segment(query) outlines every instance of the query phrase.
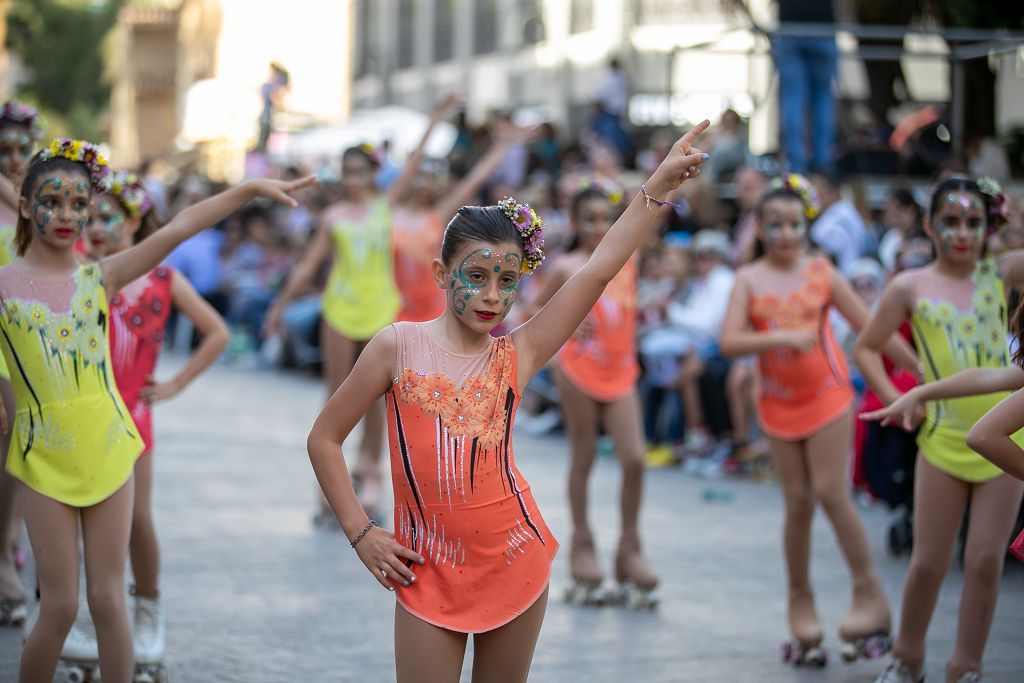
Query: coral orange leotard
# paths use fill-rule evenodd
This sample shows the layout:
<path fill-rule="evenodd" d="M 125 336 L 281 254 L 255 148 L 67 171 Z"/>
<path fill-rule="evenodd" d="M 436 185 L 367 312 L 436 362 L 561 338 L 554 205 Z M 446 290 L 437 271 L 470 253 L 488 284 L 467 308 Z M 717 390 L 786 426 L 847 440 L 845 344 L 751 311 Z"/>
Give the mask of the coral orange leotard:
<path fill-rule="evenodd" d="M 110 301 L 111 322 L 110 327 L 111 360 L 117 386 L 145 444 L 144 454 L 149 452 L 153 446 L 151 410 L 149 405 L 140 399 L 139 393 L 153 374 L 159 355 L 171 307 L 171 290 L 173 271 L 159 266 L 146 276 L 132 283 L 113 296 Z"/>
<path fill-rule="evenodd" d="M 431 264 L 440 251 L 444 228 L 441 217 L 434 210 L 413 211 L 403 208 L 394 208 L 392 212 L 394 251 L 394 275 L 401 299 L 401 306 L 396 321 L 420 322 L 434 319 L 443 312 L 445 305 L 444 290 L 440 289 L 434 279 Z"/>
<path fill-rule="evenodd" d="M 836 419 L 849 408 L 854 398 L 844 357 L 834 337 L 828 317 L 831 301 L 830 271 L 832 267 L 824 258 L 812 258 L 805 267 L 803 287 L 784 296 L 773 294 L 751 295 L 749 313 L 751 325 L 756 330 L 811 330 L 818 334 L 818 343 L 810 352 L 803 353 L 787 348 L 776 348 L 758 355 L 760 382 L 759 410 L 762 428 L 771 436 L 782 439 L 797 440 L 809 436 Z"/>
<path fill-rule="evenodd" d="M 592 328 L 586 336 L 573 335 L 558 354 L 558 364 L 568 378 L 586 394 L 597 401 L 608 402 L 622 398 L 634 390 L 639 374 L 636 347 L 636 316 L 635 312 L 636 292 L 636 267 L 632 258 L 621 271 L 613 278 L 588 316 Z"/>
<path fill-rule="evenodd" d="M 517 353 L 510 336 L 492 339 L 489 350 L 471 356 L 452 353 L 439 346 L 420 324 L 404 322 L 393 325 L 397 337 L 398 355 L 393 384 L 387 395 L 389 441 L 395 504 L 396 540 L 426 557 L 426 565 L 415 567 L 417 579 L 410 587 L 396 586 L 397 599 L 409 612 L 432 624 L 455 631 L 470 633 L 486 632 L 506 624 L 528 609 L 545 590 L 558 544 L 542 518 L 527 483 L 515 464 L 511 444 L 512 424 L 521 393 L 516 385 Z"/>

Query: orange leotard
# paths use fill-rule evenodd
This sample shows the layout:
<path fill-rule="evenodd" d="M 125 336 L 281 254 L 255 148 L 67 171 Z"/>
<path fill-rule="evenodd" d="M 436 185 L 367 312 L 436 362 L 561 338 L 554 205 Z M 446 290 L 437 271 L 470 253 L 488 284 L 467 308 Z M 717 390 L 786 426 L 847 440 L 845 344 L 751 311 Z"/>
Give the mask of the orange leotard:
<path fill-rule="evenodd" d="M 434 280 L 431 263 L 440 251 L 444 228 L 442 220 L 433 210 L 413 211 L 403 208 L 395 208 L 392 212 L 394 251 L 394 275 L 401 299 L 401 308 L 395 320 L 417 322 L 432 320 L 443 312 L 445 305 L 444 291 L 439 288 Z"/>
<path fill-rule="evenodd" d="M 568 378 L 586 394 L 597 401 L 609 402 L 622 398 L 634 390 L 639 374 L 636 347 L 636 316 L 635 312 L 636 292 L 636 265 L 631 259 L 608 285 L 601 297 L 588 316 L 591 328 L 587 336 L 573 335 L 558 354 L 558 364 Z"/>
<path fill-rule="evenodd" d="M 397 336 L 398 356 L 392 387 L 387 393 L 388 429 L 395 505 L 394 512 L 396 540 L 426 557 L 426 565 L 413 567 L 418 580 L 409 587 L 396 586 L 396 597 L 404 608 L 430 624 L 465 633 L 485 632 L 506 624 L 528 609 L 545 590 L 558 544 L 542 518 L 527 483 L 515 465 L 511 439 L 513 418 L 521 396 L 517 382 L 517 353 L 510 336 L 493 339 L 488 350 L 474 355 L 455 354 L 442 348 L 420 324 L 405 322 L 392 325 Z"/>
<path fill-rule="evenodd" d="M 779 439 L 797 440 L 809 436 L 836 419 L 851 405 L 854 397 L 844 356 L 835 340 L 828 317 L 831 304 L 830 264 L 822 258 L 813 258 L 807 264 L 803 272 L 805 284 L 799 289 L 783 296 L 774 294 L 750 295 L 749 321 L 755 330 L 811 330 L 818 334 L 818 343 L 810 352 L 803 353 L 787 348 L 776 348 L 758 355 L 760 382 L 759 410 L 762 427 L 766 433 Z"/>

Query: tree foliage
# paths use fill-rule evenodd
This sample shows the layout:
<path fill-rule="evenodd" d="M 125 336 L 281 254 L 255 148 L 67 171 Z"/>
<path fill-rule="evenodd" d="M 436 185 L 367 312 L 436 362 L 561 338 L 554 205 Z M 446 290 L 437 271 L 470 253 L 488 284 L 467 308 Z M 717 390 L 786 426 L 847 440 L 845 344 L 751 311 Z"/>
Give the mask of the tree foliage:
<path fill-rule="evenodd" d="M 96 139 L 101 118 L 108 111 L 110 99 L 110 84 L 105 80 L 103 45 L 114 24 L 124 0 L 11 0 L 9 4 L 7 46 L 20 59 L 27 73 L 16 94 L 37 104 L 45 114 L 60 121 L 70 134 L 81 137 Z"/>

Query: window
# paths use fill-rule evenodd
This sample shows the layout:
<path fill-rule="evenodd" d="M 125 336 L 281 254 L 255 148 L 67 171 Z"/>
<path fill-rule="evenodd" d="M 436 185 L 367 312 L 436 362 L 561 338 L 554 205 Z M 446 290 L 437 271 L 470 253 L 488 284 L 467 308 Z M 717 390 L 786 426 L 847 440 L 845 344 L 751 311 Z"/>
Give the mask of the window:
<path fill-rule="evenodd" d="M 434 27 L 433 58 L 435 62 L 450 60 L 454 54 L 455 30 L 455 0 L 437 0 L 434 15 Z"/>
<path fill-rule="evenodd" d="M 474 35 L 473 48 L 474 54 L 484 54 L 495 51 L 497 47 L 498 0 L 475 0 L 473 4 L 474 18 Z"/>
<path fill-rule="evenodd" d="M 413 65 L 415 57 L 415 47 L 416 5 L 415 0 L 398 0 L 398 30 L 397 65 L 398 69 L 408 68 Z"/>
<path fill-rule="evenodd" d="M 594 30 L 595 25 L 594 20 L 594 5 L 593 0 L 572 0 L 571 6 L 570 23 L 570 32 L 574 34 L 586 32 Z"/>
<path fill-rule="evenodd" d="M 356 6 L 355 29 L 354 33 L 355 71 L 356 78 L 368 75 L 375 70 L 377 61 L 375 53 L 376 45 L 376 12 L 374 8 L 374 3 L 370 0 L 358 0 Z"/>

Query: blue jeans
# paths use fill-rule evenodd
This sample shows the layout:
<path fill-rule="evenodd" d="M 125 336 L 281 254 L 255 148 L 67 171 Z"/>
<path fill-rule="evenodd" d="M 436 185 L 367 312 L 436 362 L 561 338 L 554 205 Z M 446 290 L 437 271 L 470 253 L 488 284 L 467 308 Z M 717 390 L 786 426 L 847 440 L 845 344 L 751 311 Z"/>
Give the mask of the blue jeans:
<path fill-rule="evenodd" d="M 810 169 L 828 169 L 832 161 L 832 150 L 836 137 L 835 99 L 832 92 L 832 81 L 835 74 L 838 53 L 834 38 L 780 36 L 775 38 L 772 49 L 779 75 L 780 85 L 781 133 L 790 171 L 806 174 Z M 809 164 L 805 146 L 806 116 L 810 113 L 812 155 Z"/>

